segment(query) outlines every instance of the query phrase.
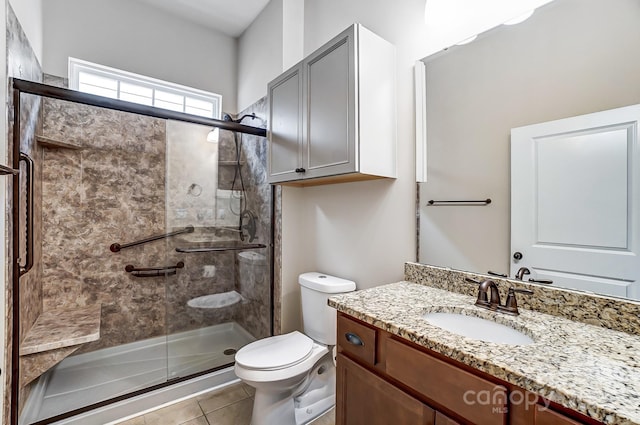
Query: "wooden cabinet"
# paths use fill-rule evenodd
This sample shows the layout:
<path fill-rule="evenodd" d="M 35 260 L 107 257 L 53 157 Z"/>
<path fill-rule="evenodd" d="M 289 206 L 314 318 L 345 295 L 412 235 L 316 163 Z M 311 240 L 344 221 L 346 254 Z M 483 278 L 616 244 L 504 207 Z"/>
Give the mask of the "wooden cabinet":
<path fill-rule="evenodd" d="M 599 424 L 593 420 L 568 409 L 540 404 L 543 400 L 538 396 L 421 347 L 339 312 L 337 324 L 338 335 L 336 425 L 383 424 L 488 425 L 562 425 Z"/>
<path fill-rule="evenodd" d="M 535 425 L 580 425 L 580 422 L 575 421 L 567 417 L 544 406 L 537 405 L 535 413 Z"/>
<path fill-rule="evenodd" d="M 268 85 L 269 121 L 268 135 L 269 139 L 268 166 L 270 183 L 291 183 L 308 185 L 396 176 L 395 47 L 357 23 L 349 28 L 273 81 Z"/>
<path fill-rule="evenodd" d="M 338 405 L 343 407 L 336 411 L 336 424 L 355 425 L 404 425 L 434 425 L 435 411 L 420 401 L 412 397 L 366 369 L 338 353 L 337 380 L 336 397 Z"/>
<path fill-rule="evenodd" d="M 436 412 L 435 419 L 435 424 L 438 425 L 461 425 L 460 423 L 446 416 L 440 412 Z"/>
<path fill-rule="evenodd" d="M 386 373 L 391 377 L 414 389 L 423 395 L 436 405 L 452 410 L 459 416 L 477 425 L 501 425 L 506 424 L 507 402 L 506 388 L 486 380 L 409 346 L 404 343 L 390 338 L 387 343 Z"/>

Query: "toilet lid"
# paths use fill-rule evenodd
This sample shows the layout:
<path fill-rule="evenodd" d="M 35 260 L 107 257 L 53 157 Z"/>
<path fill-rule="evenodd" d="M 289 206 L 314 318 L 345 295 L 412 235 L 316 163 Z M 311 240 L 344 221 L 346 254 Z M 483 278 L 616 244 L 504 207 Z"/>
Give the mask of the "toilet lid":
<path fill-rule="evenodd" d="M 311 352 L 313 345 L 313 340 L 305 335 L 296 331 L 287 334 L 265 338 L 246 345 L 237 352 L 235 356 L 235 362 L 244 367 L 254 369 L 282 369 L 297 363 L 305 359 Z"/>

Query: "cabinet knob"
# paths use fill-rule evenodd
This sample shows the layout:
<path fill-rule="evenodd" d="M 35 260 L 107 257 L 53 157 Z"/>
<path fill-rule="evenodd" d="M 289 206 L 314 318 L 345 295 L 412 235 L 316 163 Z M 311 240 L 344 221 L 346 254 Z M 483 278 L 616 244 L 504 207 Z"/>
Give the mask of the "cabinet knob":
<path fill-rule="evenodd" d="M 523 258 L 523 254 L 520 252 L 515 252 L 513 255 L 514 260 L 516 260 L 517 261 L 522 259 Z"/>
<path fill-rule="evenodd" d="M 360 337 L 353 333 L 348 332 L 344 334 L 347 341 L 348 342 L 353 345 L 360 346 L 364 346 L 364 343 Z"/>
<path fill-rule="evenodd" d="M 297 173 L 302 173 L 306 172 L 305 168 L 296 168 L 295 171 Z"/>

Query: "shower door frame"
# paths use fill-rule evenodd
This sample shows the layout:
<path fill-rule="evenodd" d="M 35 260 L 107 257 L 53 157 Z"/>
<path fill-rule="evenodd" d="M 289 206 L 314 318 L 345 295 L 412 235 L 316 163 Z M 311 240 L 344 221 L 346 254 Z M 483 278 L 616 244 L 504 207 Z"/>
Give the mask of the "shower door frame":
<path fill-rule="evenodd" d="M 20 79 L 10 78 L 10 86 L 13 91 L 13 128 L 11 148 L 12 152 L 12 164 L 15 169 L 20 162 L 21 128 L 20 124 L 21 97 L 22 93 L 125 112 L 162 119 L 193 123 L 256 136 L 266 137 L 268 132 L 264 129 L 245 125 L 234 122 L 209 118 L 118 100 Z M 11 375 L 11 392 L 10 425 L 18 425 L 19 414 L 18 409 L 20 358 L 19 354 L 20 336 L 20 320 L 19 286 L 22 268 L 20 264 L 20 175 L 14 173 L 12 183 L 12 270 L 12 313 L 11 322 L 12 326 Z M 222 366 L 172 380 L 120 396 L 95 403 L 36 422 L 31 425 L 45 425 L 127 399 L 219 370 L 228 366 Z M 275 186 L 271 185 L 271 219 L 269 248 L 270 252 L 270 334 L 274 333 L 274 272 L 273 268 L 275 225 Z M 26 242 L 27 248 L 31 247 L 31 252 L 27 252 L 27 258 L 31 259 L 33 243 L 33 232 L 29 229 Z M 28 222 L 33 217 L 27 217 Z"/>

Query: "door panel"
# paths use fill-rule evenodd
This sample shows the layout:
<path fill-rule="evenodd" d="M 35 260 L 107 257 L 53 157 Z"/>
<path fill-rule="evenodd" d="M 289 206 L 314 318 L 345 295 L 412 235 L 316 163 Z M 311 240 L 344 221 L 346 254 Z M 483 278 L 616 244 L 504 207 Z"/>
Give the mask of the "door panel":
<path fill-rule="evenodd" d="M 638 284 L 640 273 L 638 223 L 640 191 L 638 167 L 640 167 L 637 133 L 640 106 L 636 105 L 608 111 L 512 129 L 511 242 L 512 252 L 521 251 L 524 257 L 520 260 L 511 259 L 511 273 L 524 266 L 530 269 L 534 279 L 552 279 L 555 285 L 612 295 L 639 298 Z"/>
<path fill-rule="evenodd" d="M 628 220 L 627 213 L 628 175 L 627 162 L 628 158 L 629 126 L 625 128 L 600 128 L 586 134 L 553 136 L 541 138 L 536 141 L 536 171 L 538 208 L 537 227 L 537 238 L 539 244 L 572 245 L 586 248 L 627 249 Z M 576 215 L 576 209 L 579 205 L 580 213 Z"/>

